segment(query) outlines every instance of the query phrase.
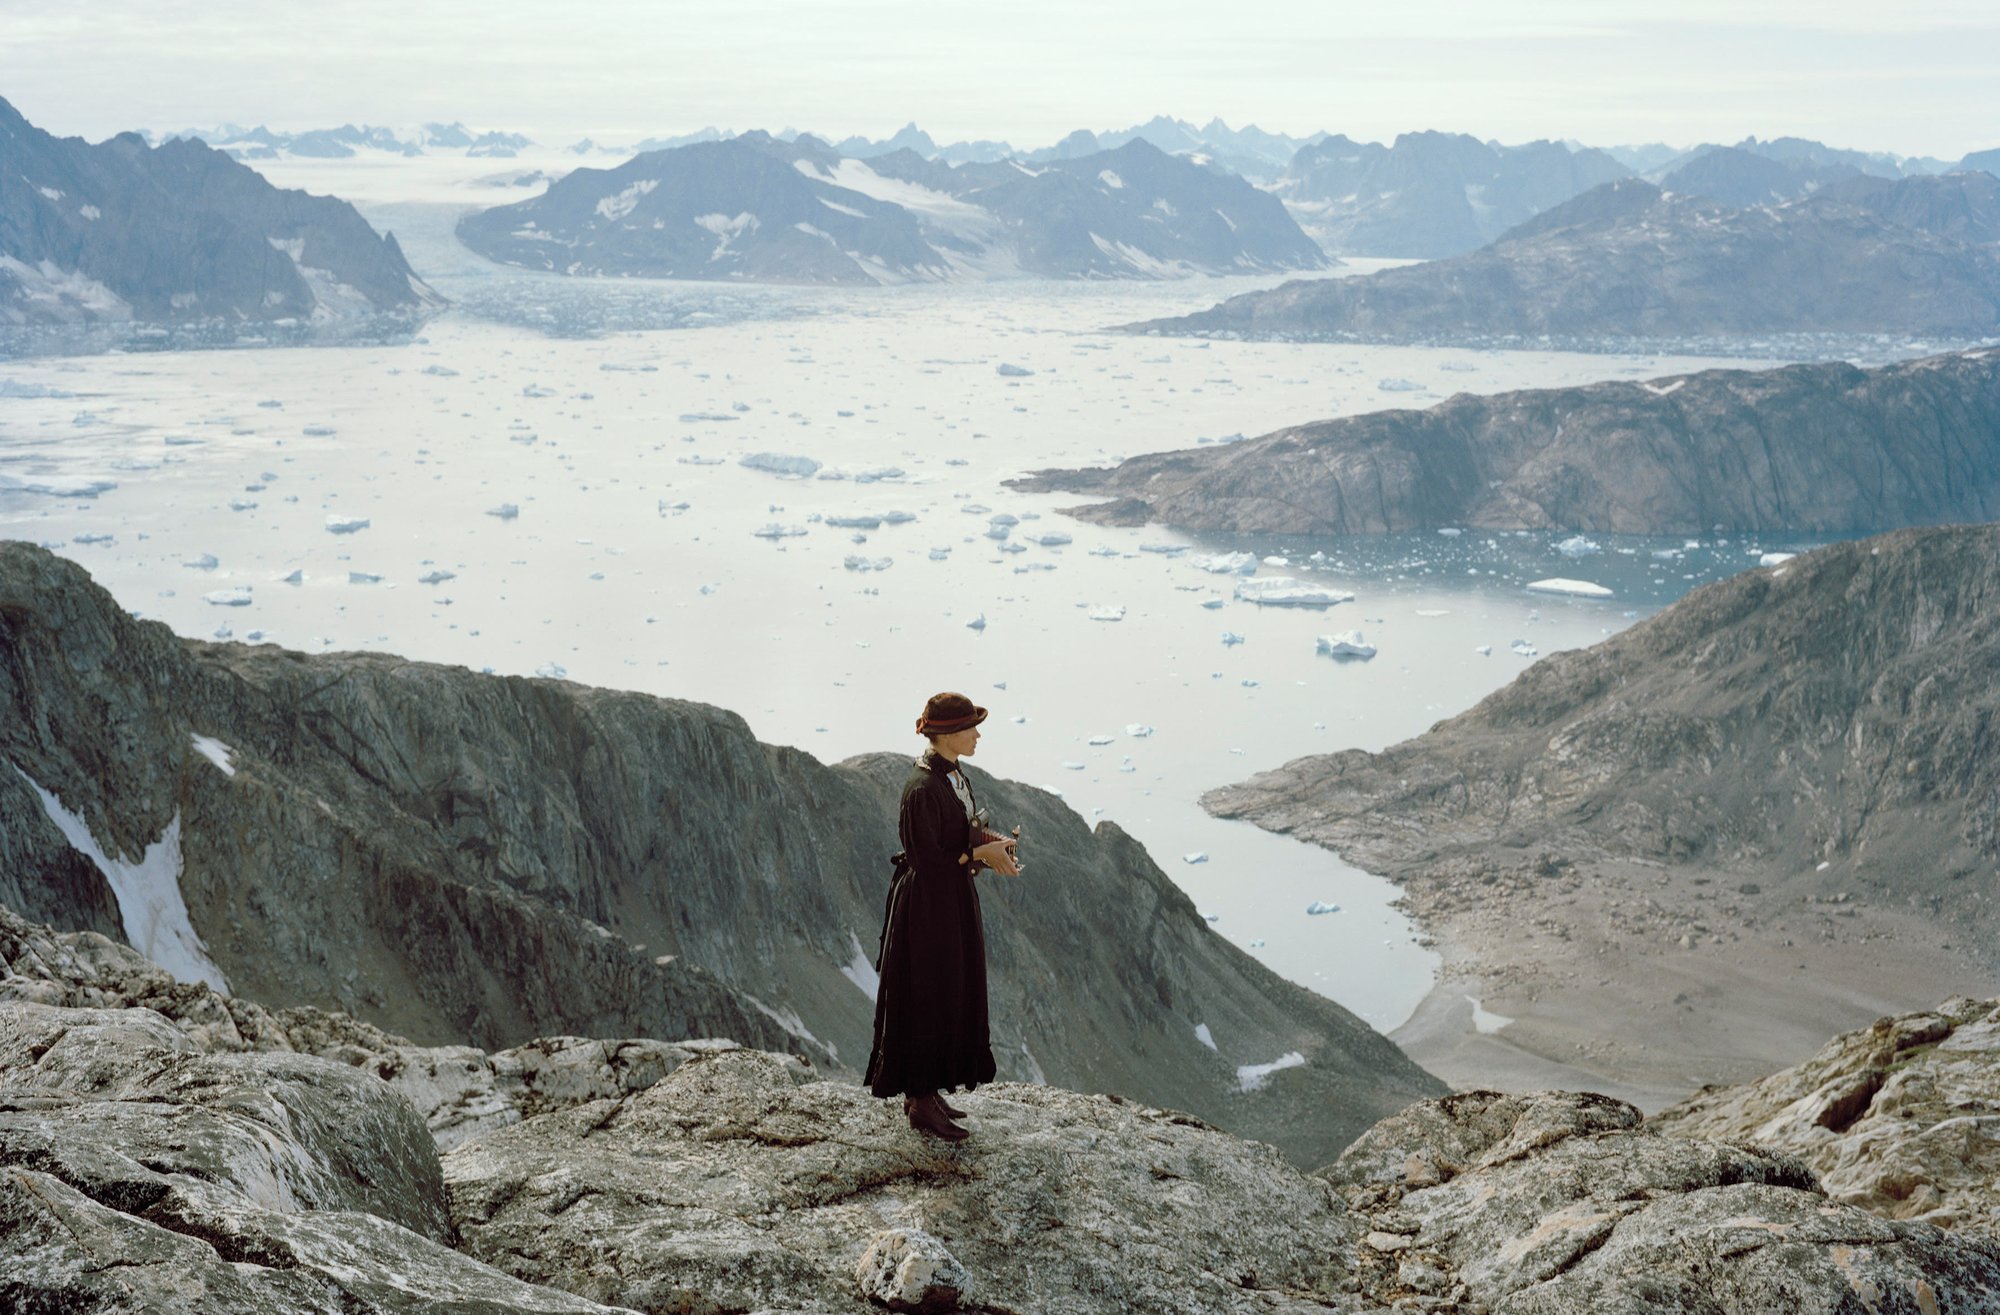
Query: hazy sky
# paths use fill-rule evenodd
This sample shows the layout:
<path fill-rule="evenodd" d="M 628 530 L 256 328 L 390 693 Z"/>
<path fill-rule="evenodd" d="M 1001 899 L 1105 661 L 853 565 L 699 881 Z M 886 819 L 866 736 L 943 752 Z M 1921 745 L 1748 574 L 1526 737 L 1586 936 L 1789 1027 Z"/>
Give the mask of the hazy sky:
<path fill-rule="evenodd" d="M 1318 128 L 1384 140 L 1403 130 L 1440 127 L 1508 141 L 1567 136 L 1601 144 L 1662 140 L 1677 144 L 1796 133 L 1847 146 L 1953 158 L 2000 143 L 2000 0 L 1666 0 L 1645 6 L 1613 0 L 1380 0 L 1364 5 L 1335 0 L 1020 0 L 988 5 L 880 0 L 510 3 L 506 0 L 260 0 L 0 0 L 0 93 L 41 127 L 95 139 L 126 128 L 205 127 L 224 120 L 296 128 L 359 122 L 402 126 L 443 118 L 565 142 L 586 134 L 625 141 L 713 125 L 884 135 L 913 118 L 941 141 L 994 136 L 1024 147 L 1049 143 L 1077 126 L 1116 129 L 1162 113 L 1203 121 L 1212 115 L 1303 135 Z"/>

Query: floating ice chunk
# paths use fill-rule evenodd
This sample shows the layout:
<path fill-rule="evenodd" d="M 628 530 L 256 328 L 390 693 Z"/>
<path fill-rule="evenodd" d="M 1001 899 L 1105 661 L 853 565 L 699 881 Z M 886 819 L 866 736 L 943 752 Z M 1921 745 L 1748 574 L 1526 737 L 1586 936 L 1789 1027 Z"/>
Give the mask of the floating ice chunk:
<path fill-rule="evenodd" d="M 754 537 L 772 540 L 806 535 L 808 531 L 802 526 L 789 526 L 775 522 L 771 522 L 752 532 Z"/>
<path fill-rule="evenodd" d="M 1315 900 L 1310 903 L 1305 910 L 1308 915 L 1316 916 L 1339 912 L 1341 907 L 1337 904 Z"/>
<path fill-rule="evenodd" d="M 1020 522 L 1020 518 L 1010 513 L 1000 512 L 989 517 L 989 524 L 1012 527 Z"/>
<path fill-rule="evenodd" d="M 1139 545 L 1139 551 L 1169 556 L 1177 556 L 1186 552 L 1189 546 L 1185 544 L 1157 543 L 1146 543 Z"/>
<path fill-rule="evenodd" d="M 944 561 L 949 559 L 950 547 L 932 547 L 927 554 L 929 561 Z"/>
<path fill-rule="evenodd" d="M 823 523 L 829 527 L 871 530 L 880 528 L 882 521 L 878 516 L 864 514 L 838 514 L 825 516 Z"/>
<path fill-rule="evenodd" d="M 1011 526 L 1007 524 L 995 523 L 988 526 L 984 532 L 984 537 L 995 540 L 1006 540 L 1011 533 Z"/>
<path fill-rule="evenodd" d="M 191 739 L 194 749 L 210 761 L 227 776 L 232 777 L 237 773 L 232 760 L 233 751 L 228 745 L 218 739 L 191 732 Z"/>
<path fill-rule="evenodd" d="M 1225 629 L 1221 634 L 1220 641 L 1224 646 L 1230 646 L 1239 645 L 1246 642 L 1243 635 Z"/>
<path fill-rule="evenodd" d="M 1058 531 L 1044 531 L 1038 534 L 1024 535 L 1028 542 L 1034 543 L 1045 548 L 1056 547 L 1066 545 L 1072 542 L 1071 535 Z"/>
<path fill-rule="evenodd" d="M 1206 863 L 1209 859 L 1205 851 L 1193 851 L 1183 855 L 1183 862 L 1190 865 Z"/>
<path fill-rule="evenodd" d="M 242 607 L 250 605 L 252 601 L 251 589 L 245 586 L 210 591 L 202 596 L 210 605 L 233 607 Z"/>
<path fill-rule="evenodd" d="M 1114 743 L 1114 737 L 1109 735 L 1097 735 L 1088 738 L 1087 744 L 1094 747 L 1100 747 L 1107 746 Z"/>
<path fill-rule="evenodd" d="M 556 396 L 556 390 L 537 384 L 531 383 L 523 387 L 521 393 L 523 397 L 540 399 Z"/>
<path fill-rule="evenodd" d="M 802 478 L 811 476 L 821 469 L 821 463 L 809 457 L 767 452 L 745 454 L 737 463 L 743 467 L 785 476 Z"/>
<path fill-rule="evenodd" d="M 185 561 L 181 564 L 188 568 L 211 571 L 219 567 L 219 560 L 214 554 L 205 553 Z"/>
<path fill-rule="evenodd" d="M 881 514 L 881 519 L 884 524 L 900 524 L 912 522 L 916 519 L 915 514 L 904 510 L 891 510 Z"/>
<path fill-rule="evenodd" d="M 73 538 L 75 543 L 88 545 L 108 545 L 115 542 L 115 536 L 107 533 L 89 533 L 77 535 Z"/>
<path fill-rule="evenodd" d="M 1126 735 L 1137 738 L 1147 738 L 1155 734 L 1155 728 L 1150 725 L 1141 723 L 1134 723 L 1125 725 L 1124 730 Z"/>
<path fill-rule="evenodd" d="M 965 466 L 969 464 L 967 459 L 960 457 L 951 457 L 946 459 L 945 464 L 949 466 Z"/>
<path fill-rule="evenodd" d="M 996 367 L 996 374 L 1003 377 L 1014 378 L 1030 377 L 1035 373 L 1033 370 L 1010 363 L 1002 363 Z"/>
<path fill-rule="evenodd" d="M 330 437 L 335 435 L 336 431 L 332 426 L 315 425 L 302 428 L 302 435 L 310 437 Z"/>
<path fill-rule="evenodd" d="M 1203 912 L 1201 915 L 1206 922 L 1213 924 L 1219 922 L 1221 915 L 1217 913 L 1207 912 Z"/>
<path fill-rule="evenodd" d="M 1577 535 L 1561 541 L 1555 545 L 1556 551 L 1566 557 L 1574 559 L 1602 552 L 1601 545 L 1583 535 Z"/>
<path fill-rule="evenodd" d="M 1096 621 L 1115 622 L 1122 620 L 1127 609 L 1120 605 L 1109 605 L 1090 610 L 1088 614 L 1089 619 Z"/>
<path fill-rule="evenodd" d="M 1089 555 L 1103 557 L 1114 557 L 1120 555 L 1119 550 L 1108 545 L 1104 545 L 1089 550 Z"/>
<path fill-rule="evenodd" d="M 1378 390 L 1388 392 L 1420 391 L 1425 387 L 1421 383 L 1400 377 L 1387 377 L 1378 381 Z"/>
<path fill-rule="evenodd" d="M 1302 583 L 1291 577 L 1281 576 L 1239 580 L 1234 588 L 1237 599 L 1262 605 L 1299 606 L 1321 608 L 1353 600 L 1354 594 Z"/>
<path fill-rule="evenodd" d="M 988 624 L 982 612 L 973 619 L 965 623 L 966 628 L 982 633 Z"/>
<path fill-rule="evenodd" d="M 1533 657 L 1538 655 L 1538 650 L 1535 645 L 1523 639 L 1517 639 L 1510 644 L 1510 650 L 1521 657 Z"/>
<path fill-rule="evenodd" d="M 1787 552 L 1768 552 L 1761 555 L 1757 564 L 1761 567 L 1770 567 L 1780 565 L 1793 559 L 1798 554 Z"/>
<path fill-rule="evenodd" d="M 706 457 L 696 454 L 676 458 L 678 464 L 697 466 L 718 466 L 724 463 L 724 459 L 719 457 Z"/>
<path fill-rule="evenodd" d="M 0 492 L 16 492 L 55 497 L 93 498 L 118 486 L 115 481 L 85 477 L 73 477 L 52 475 L 19 477 L 0 473 Z"/>
<path fill-rule="evenodd" d="M 566 667 L 552 661 L 543 664 L 536 669 L 534 673 L 537 677 L 552 679 L 567 679 Z"/>
<path fill-rule="evenodd" d="M 1283 556 L 1271 555 L 1261 558 L 1261 564 L 1269 566 L 1282 568 L 1290 565 L 1289 560 Z"/>
<path fill-rule="evenodd" d="M 1454 527 L 1440 528 L 1437 532 L 1440 536 L 1454 538 L 1459 537 L 1464 533 L 1462 529 Z"/>
<path fill-rule="evenodd" d="M 485 515 L 504 520 L 512 520 L 519 517 L 519 509 L 517 505 L 512 503 L 503 503 L 486 510 Z"/>
<path fill-rule="evenodd" d="M 349 583 L 365 585 L 379 583 L 382 578 L 381 574 L 362 571 L 349 571 L 348 576 Z"/>
<path fill-rule="evenodd" d="M 1087 766 L 1083 762 L 1070 760 L 1065 760 L 1060 764 L 1064 769 L 1071 770 L 1082 770 Z"/>
<path fill-rule="evenodd" d="M 890 466 L 857 471 L 853 475 L 853 481 L 858 484 L 868 484 L 905 478 L 905 472 L 898 467 Z"/>
<path fill-rule="evenodd" d="M 328 515 L 325 520 L 325 527 L 328 532 L 336 534 L 352 534 L 369 527 L 371 523 L 370 518 Z"/>
<path fill-rule="evenodd" d="M 1221 608 L 1225 605 L 1225 600 L 1218 598 L 1210 598 L 1202 601 L 1200 605 L 1203 608 L 1209 610 L 1217 610 Z"/>
<path fill-rule="evenodd" d="M 1493 650 L 1492 645 L 1487 644 L 1476 646 L 1474 651 L 1482 656 L 1491 656 Z"/>
<path fill-rule="evenodd" d="M 1239 683 L 1242 687 L 1249 688 L 1255 688 L 1261 686 L 1261 680 L 1254 678 L 1242 678 Z"/>
<path fill-rule="evenodd" d="M 877 572 L 889 569 L 893 564 L 893 559 L 889 557 L 870 558 L 851 554 L 843 559 L 844 569 L 860 573 Z"/>
<path fill-rule="evenodd" d="M 961 508 L 961 512 L 967 514 L 982 515 L 991 512 L 990 507 L 977 503 L 969 503 Z"/>
<path fill-rule="evenodd" d="M 1371 659 L 1378 652 L 1375 646 L 1366 642 L 1359 630 L 1351 630 L 1337 634 L 1316 636 L 1316 654 L 1338 658 Z"/>
<path fill-rule="evenodd" d="M 1026 553 L 1027 549 L 1022 543 L 1004 542 L 999 545 L 998 550 L 1003 553 L 1014 554 Z M 1031 567 L 1026 569 L 1035 569 Z"/>
<path fill-rule="evenodd" d="M 696 412 L 680 414 L 678 418 L 681 423 L 712 423 L 733 422 L 737 420 L 735 414 Z"/>
<path fill-rule="evenodd" d="M 1191 564 L 1204 571 L 1214 574 L 1254 574 L 1258 565 L 1256 556 L 1248 552 L 1202 555 L 1191 558 Z"/>
<path fill-rule="evenodd" d="M 1549 578 L 1529 583 L 1525 588 L 1532 592 L 1591 598 L 1607 598 L 1613 596 L 1613 591 L 1596 583 L 1564 578 Z"/>
<path fill-rule="evenodd" d="M 422 370 L 422 374 L 439 377 L 456 377 L 459 372 L 449 367 L 438 364 L 431 364 Z"/>
<path fill-rule="evenodd" d="M 1239 1066 L 1236 1071 L 1239 1091 L 1251 1092 L 1262 1089 L 1271 1073 L 1285 1069 L 1302 1066 L 1307 1062 L 1299 1051 L 1290 1051 L 1268 1064 Z"/>
<path fill-rule="evenodd" d="M 1195 1025 L 1194 1034 L 1199 1042 L 1213 1051 L 1218 1049 L 1206 1022 Z"/>
<path fill-rule="evenodd" d="M 455 572 L 441 569 L 435 569 L 418 577 L 418 582 L 425 585 L 435 585 L 456 578 Z"/>
<path fill-rule="evenodd" d="M 278 582 L 296 585 L 303 583 L 304 577 L 302 569 L 296 567 Z"/>

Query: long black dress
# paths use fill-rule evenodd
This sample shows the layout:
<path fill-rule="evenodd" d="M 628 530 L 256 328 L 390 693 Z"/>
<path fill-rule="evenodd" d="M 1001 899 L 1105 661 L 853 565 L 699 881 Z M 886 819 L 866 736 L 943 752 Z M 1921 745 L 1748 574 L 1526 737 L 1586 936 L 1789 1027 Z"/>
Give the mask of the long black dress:
<path fill-rule="evenodd" d="M 865 1081 L 877 1097 L 974 1087 L 994 1079 L 996 1068 L 989 1039 L 985 949 L 980 903 L 970 862 L 970 825 L 966 809 L 951 784 L 952 763 L 928 750 L 915 764 L 902 792 L 898 828 L 904 851 L 896 856 L 881 938 L 873 1043 Z"/>

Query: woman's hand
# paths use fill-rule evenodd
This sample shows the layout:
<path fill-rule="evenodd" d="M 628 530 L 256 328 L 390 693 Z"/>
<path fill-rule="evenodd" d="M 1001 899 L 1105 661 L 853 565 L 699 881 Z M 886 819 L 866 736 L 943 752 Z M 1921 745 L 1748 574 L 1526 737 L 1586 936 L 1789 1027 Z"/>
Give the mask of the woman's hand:
<path fill-rule="evenodd" d="M 991 841 L 972 850 L 973 858 L 1005 877 L 1018 875 L 1020 869 L 1015 851 L 1016 842 L 1010 839 Z"/>

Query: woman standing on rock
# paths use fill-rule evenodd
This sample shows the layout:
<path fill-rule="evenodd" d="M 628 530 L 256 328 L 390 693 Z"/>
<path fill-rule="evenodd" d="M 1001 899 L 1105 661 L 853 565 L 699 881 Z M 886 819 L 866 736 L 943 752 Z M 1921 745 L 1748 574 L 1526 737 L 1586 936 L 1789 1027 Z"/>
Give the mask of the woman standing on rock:
<path fill-rule="evenodd" d="M 903 851 L 896 855 L 880 948 L 873 1047 L 865 1078 L 875 1097 L 902 1095 L 911 1127 L 951 1141 L 964 1140 L 969 1131 L 952 1120 L 965 1114 L 942 1100 L 940 1089 L 972 1088 L 992 1080 L 997 1069 L 990 1049 L 983 923 L 973 874 L 983 866 L 1010 877 L 1020 872 L 1013 839 L 997 838 L 975 845 L 976 805 L 958 759 L 974 754 L 987 711 L 958 693 L 940 693 L 929 699 L 915 729 L 930 739 L 930 747 L 915 763 L 901 794 L 899 828 Z"/>

